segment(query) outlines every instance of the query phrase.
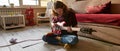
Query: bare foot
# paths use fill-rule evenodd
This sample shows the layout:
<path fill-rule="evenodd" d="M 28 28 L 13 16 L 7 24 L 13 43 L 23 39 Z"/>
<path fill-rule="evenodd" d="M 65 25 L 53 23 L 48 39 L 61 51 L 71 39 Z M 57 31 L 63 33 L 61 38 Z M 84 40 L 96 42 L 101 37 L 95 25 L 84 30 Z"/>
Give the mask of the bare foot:
<path fill-rule="evenodd" d="M 61 37 L 57 36 L 56 39 L 61 40 Z"/>
<path fill-rule="evenodd" d="M 67 44 L 65 44 L 64 47 L 66 50 L 70 49 L 71 45 Z"/>

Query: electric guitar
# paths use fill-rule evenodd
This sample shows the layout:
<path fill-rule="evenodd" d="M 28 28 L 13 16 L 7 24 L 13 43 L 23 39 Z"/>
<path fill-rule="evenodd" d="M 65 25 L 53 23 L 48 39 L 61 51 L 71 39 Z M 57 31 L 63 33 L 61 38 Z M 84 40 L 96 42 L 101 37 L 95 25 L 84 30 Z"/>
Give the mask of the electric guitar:
<path fill-rule="evenodd" d="M 114 44 L 120 45 L 120 30 L 112 28 L 110 28 L 106 27 L 108 28 L 104 27 L 90 26 L 88 27 L 80 27 L 82 28 L 76 27 L 72 27 L 70 28 L 74 31 L 79 31 L 83 33 L 92 35 L 97 37 L 100 38 L 100 39 L 111 43 Z M 68 28 L 63 26 L 64 22 L 59 23 L 61 22 L 58 22 L 57 24 L 61 27 L 56 28 L 58 29 L 59 28 L 64 30 L 68 30 L 66 29 Z"/>

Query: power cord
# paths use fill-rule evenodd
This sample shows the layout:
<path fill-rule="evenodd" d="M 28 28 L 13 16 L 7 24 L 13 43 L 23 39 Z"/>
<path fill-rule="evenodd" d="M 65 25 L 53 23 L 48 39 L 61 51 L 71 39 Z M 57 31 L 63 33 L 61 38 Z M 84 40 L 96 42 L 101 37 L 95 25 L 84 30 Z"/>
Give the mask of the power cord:
<path fill-rule="evenodd" d="M 7 47 L 17 44 L 29 41 L 38 41 L 43 39 L 30 39 L 24 40 L 17 42 L 17 39 L 15 38 L 11 38 L 9 41 L 10 44 L 0 46 L 0 48 L 5 47 Z"/>

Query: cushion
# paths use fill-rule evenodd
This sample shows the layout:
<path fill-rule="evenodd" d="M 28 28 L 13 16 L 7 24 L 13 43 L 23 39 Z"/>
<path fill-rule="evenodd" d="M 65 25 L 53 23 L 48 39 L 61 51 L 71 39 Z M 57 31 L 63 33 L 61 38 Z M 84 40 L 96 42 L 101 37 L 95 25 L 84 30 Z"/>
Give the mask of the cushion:
<path fill-rule="evenodd" d="M 110 13 L 110 9 L 111 1 L 109 2 L 104 4 L 93 6 L 87 6 L 86 8 L 86 12 L 89 13 L 93 14 L 98 13 Z"/>
<path fill-rule="evenodd" d="M 100 5 L 96 6 L 89 6 L 86 8 L 86 12 L 89 13 L 97 13 L 101 12 L 101 10 L 106 6 L 104 5 Z"/>
<path fill-rule="evenodd" d="M 111 10 L 111 1 L 107 3 L 106 2 L 106 7 L 103 8 L 100 13 L 112 13 L 110 12 Z"/>

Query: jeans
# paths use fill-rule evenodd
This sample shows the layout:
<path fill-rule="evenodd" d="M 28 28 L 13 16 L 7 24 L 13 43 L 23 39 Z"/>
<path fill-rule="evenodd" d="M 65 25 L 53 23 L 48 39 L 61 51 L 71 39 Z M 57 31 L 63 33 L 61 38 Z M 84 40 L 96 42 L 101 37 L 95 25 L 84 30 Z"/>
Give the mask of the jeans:
<path fill-rule="evenodd" d="M 48 43 L 49 44 L 59 45 L 60 42 L 64 44 L 68 44 L 73 45 L 77 43 L 78 41 L 78 37 L 74 35 L 62 35 L 61 37 L 61 41 L 55 38 L 57 35 L 49 36 L 44 35 L 42 38 L 42 40 Z"/>
<path fill-rule="evenodd" d="M 48 36 L 44 35 L 42 38 L 42 40 L 48 43 L 48 44 L 59 45 L 59 40 L 54 37 L 56 36 Z"/>

